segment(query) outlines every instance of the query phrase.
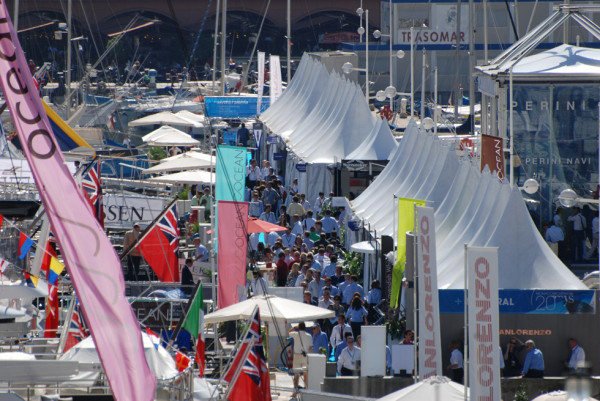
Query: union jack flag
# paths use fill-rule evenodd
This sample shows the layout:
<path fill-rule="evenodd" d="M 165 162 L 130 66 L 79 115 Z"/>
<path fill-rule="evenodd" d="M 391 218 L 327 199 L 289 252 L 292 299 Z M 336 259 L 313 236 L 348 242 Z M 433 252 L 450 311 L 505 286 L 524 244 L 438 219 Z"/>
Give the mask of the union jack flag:
<path fill-rule="evenodd" d="M 158 220 L 155 226 L 146 231 L 138 244 L 138 248 L 141 252 L 144 258 L 156 274 L 160 281 L 167 282 L 179 282 L 178 244 L 180 235 L 179 233 L 177 211 L 174 203 Z"/>
<path fill-rule="evenodd" d="M 157 225 L 161 230 L 168 240 L 170 245 L 172 246 L 173 252 L 178 252 L 178 247 L 180 235 L 178 225 L 178 219 L 176 205 L 174 204 L 163 216 L 158 222 Z"/>
<path fill-rule="evenodd" d="M 95 215 L 100 223 L 103 228 L 104 224 L 103 199 L 101 180 L 100 176 L 101 172 L 101 168 L 100 159 L 97 159 L 90 167 L 85 175 L 83 176 L 81 184 L 87 195 L 94 210 Z"/>
<path fill-rule="evenodd" d="M 226 375 L 225 380 L 231 381 L 233 373 L 241 361 L 242 356 L 249 345 L 254 342 L 252 347 L 244 363 L 240 374 L 234 385 L 229 397 L 230 401 L 255 400 L 271 400 L 269 376 L 268 368 L 263 348 L 262 337 L 260 330 L 260 322 L 259 311 L 257 310 L 251 322 L 250 327 L 246 335 L 230 369 Z"/>
<path fill-rule="evenodd" d="M 88 333 L 85 327 L 85 323 L 81 314 L 79 301 L 77 299 L 77 303 L 73 311 L 73 314 L 70 323 L 67 335 L 67 339 L 64 350 L 65 352 L 88 336 Z"/>

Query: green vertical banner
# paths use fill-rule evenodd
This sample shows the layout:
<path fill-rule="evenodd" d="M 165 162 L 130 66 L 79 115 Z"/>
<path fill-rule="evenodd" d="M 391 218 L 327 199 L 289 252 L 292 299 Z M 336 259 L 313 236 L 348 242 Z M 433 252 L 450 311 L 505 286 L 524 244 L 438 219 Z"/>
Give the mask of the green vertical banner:
<path fill-rule="evenodd" d="M 243 202 L 244 198 L 246 167 L 246 158 L 247 148 L 243 147 L 223 146 L 217 146 L 216 169 L 216 200 L 239 201 Z"/>
<path fill-rule="evenodd" d="M 406 232 L 414 230 L 414 205 L 421 206 L 425 206 L 426 201 L 406 198 L 398 198 L 398 214 L 397 245 L 397 261 L 393 268 L 392 275 L 392 287 L 390 297 L 390 306 L 394 308 L 398 308 L 398 303 L 402 280 L 404 275 L 406 260 Z"/>

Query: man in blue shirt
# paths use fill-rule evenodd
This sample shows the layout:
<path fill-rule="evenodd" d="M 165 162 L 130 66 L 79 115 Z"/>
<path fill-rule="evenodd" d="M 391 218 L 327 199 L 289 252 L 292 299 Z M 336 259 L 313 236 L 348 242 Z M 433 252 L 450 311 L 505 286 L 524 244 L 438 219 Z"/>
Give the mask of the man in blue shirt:
<path fill-rule="evenodd" d="M 524 364 L 523 363 L 522 377 L 529 378 L 543 378 L 544 374 L 544 362 L 542 352 L 536 348 L 533 340 L 527 340 L 525 344 L 526 346 L 527 352 Z"/>
<path fill-rule="evenodd" d="M 323 268 L 322 272 L 322 276 L 324 277 L 328 277 L 330 278 L 335 275 L 336 271 L 337 257 L 336 255 L 330 255 L 330 263 Z"/>
<path fill-rule="evenodd" d="M 335 231 L 338 227 L 337 222 L 332 216 L 331 218 L 331 213 L 330 209 L 325 211 L 325 216 L 321 219 L 322 227 L 325 233 L 330 234 L 334 229 Z"/>
<path fill-rule="evenodd" d="M 324 348 L 326 351 L 326 356 L 329 355 L 328 349 L 329 343 L 326 333 L 322 332 L 319 323 L 314 323 L 313 328 L 313 353 L 319 353 L 319 348 Z"/>

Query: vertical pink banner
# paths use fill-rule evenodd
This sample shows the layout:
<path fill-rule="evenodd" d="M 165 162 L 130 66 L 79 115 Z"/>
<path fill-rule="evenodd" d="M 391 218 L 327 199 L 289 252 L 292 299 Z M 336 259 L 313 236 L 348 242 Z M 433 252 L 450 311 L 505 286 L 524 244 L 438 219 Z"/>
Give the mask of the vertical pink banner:
<path fill-rule="evenodd" d="M 218 307 L 223 308 L 239 302 L 238 291 L 238 286 L 245 288 L 246 280 L 247 242 L 247 236 L 248 214 L 249 204 L 246 202 L 220 201 L 218 203 L 218 282 Z"/>
<path fill-rule="evenodd" d="M 0 10 L 0 84 L 41 197 L 63 255 L 75 290 L 80 301 L 114 397 L 117 401 L 149 401 L 154 399 L 156 380 L 145 359 L 139 324 L 125 296 L 125 288 L 120 260 L 82 193 L 77 187 L 65 164 L 63 157 L 52 131 L 5 5 L 3 1 Z"/>

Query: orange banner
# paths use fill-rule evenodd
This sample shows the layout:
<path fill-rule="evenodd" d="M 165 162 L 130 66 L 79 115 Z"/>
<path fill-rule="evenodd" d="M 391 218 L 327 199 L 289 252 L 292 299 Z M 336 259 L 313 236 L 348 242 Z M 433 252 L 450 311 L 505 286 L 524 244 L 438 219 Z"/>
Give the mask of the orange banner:
<path fill-rule="evenodd" d="M 497 175 L 500 181 L 503 181 L 505 174 L 504 162 L 503 143 L 503 138 L 482 134 L 481 139 L 481 171 L 487 165 L 491 172 Z"/>

